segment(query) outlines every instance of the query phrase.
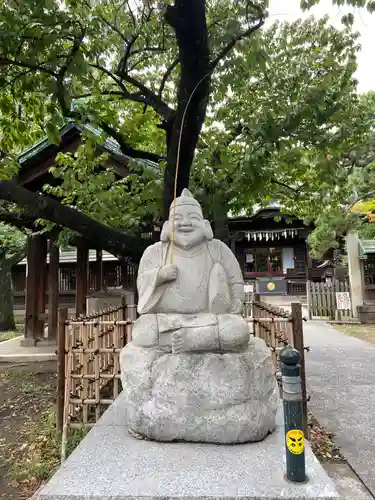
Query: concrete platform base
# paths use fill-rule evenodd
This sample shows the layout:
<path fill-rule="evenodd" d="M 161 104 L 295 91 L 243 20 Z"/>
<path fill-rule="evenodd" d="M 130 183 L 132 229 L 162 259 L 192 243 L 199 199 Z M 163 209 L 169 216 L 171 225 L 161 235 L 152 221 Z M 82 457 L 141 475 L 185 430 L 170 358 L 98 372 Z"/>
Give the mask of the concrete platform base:
<path fill-rule="evenodd" d="M 288 483 L 284 478 L 285 462 L 283 427 L 279 425 L 276 432 L 261 442 L 241 445 L 219 445 L 184 443 L 161 443 L 134 439 L 129 435 L 123 422 L 124 406 L 126 402 L 121 394 L 63 466 L 37 496 L 37 500 L 88 500 L 185 499 L 191 500 L 224 499 L 228 500 L 238 498 L 250 500 L 260 499 L 269 500 L 340 499 L 331 480 L 312 453 L 308 444 L 306 452 L 308 483 L 299 485 Z"/>

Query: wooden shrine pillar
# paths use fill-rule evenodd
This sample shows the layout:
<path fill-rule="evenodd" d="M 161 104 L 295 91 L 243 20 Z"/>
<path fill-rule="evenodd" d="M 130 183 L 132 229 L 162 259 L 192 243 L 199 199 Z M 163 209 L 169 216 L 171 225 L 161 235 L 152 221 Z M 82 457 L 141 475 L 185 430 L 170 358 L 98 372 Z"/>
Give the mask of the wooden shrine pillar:
<path fill-rule="evenodd" d="M 21 341 L 21 346 L 35 346 L 38 339 L 42 338 L 43 334 L 42 329 L 43 325 L 39 318 L 39 313 L 45 313 L 45 279 L 47 244 L 47 240 L 41 235 L 28 238 L 27 247 L 27 265 L 25 317 L 25 326 L 24 337 Z"/>
<path fill-rule="evenodd" d="M 40 243 L 38 246 L 37 254 L 38 252 L 37 262 L 39 267 L 38 280 L 38 313 L 44 315 L 46 311 L 47 271 L 47 239 L 41 235 Z"/>
<path fill-rule="evenodd" d="M 89 254 L 89 248 L 87 242 L 81 239 L 77 244 L 76 284 L 76 316 L 78 317 L 86 314 L 86 300 L 88 288 L 88 276 Z"/>
<path fill-rule="evenodd" d="M 96 256 L 95 277 L 95 287 L 96 291 L 99 291 L 103 289 L 103 251 L 101 250 L 97 250 L 96 252 Z"/>
<path fill-rule="evenodd" d="M 49 256 L 50 254 L 48 273 L 48 340 L 54 340 L 57 338 L 58 319 L 59 295 L 59 248 L 57 244 L 57 237 L 50 238 L 49 247 Z"/>

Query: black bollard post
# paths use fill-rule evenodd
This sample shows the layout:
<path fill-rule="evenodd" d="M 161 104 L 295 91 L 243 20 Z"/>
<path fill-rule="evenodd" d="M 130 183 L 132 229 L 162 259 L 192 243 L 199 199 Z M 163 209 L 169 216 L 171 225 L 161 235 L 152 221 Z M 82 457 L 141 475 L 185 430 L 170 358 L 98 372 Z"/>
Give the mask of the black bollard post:
<path fill-rule="evenodd" d="M 301 483 L 307 481 L 305 466 L 305 448 L 303 428 L 302 401 L 302 395 L 300 373 L 300 355 L 298 351 L 289 345 L 282 349 L 279 356 L 281 361 L 282 383 L 285 435 L 286 457 L 286 478 L 292 482 Z"/>

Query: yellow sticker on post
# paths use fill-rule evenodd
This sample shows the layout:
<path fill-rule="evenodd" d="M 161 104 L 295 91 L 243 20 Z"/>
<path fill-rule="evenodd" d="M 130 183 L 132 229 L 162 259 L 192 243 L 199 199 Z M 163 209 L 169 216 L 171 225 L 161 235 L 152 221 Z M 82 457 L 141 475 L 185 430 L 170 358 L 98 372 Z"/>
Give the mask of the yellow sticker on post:
<path fill-rule="evenodd" d="M 302 430 L 294 429 L 287 431 L 286 438 L 286 443 L 288 450 L 292 453 L 296 455 L 299 455 L 303 453 L 304 449 L 304 435 Z"/>

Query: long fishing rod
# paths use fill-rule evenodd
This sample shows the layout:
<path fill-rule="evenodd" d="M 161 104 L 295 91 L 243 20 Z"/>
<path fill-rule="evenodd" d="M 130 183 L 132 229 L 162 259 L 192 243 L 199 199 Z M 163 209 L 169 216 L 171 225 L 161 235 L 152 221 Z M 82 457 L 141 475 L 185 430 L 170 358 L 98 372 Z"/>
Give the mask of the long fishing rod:
<path fill-rule="evenodd" d="M 177 194 L 178 174 L 179 170 L 180 154 L 182 138 L 182 134 L 184 126 L 185 119 L 188 108 L 195 93 L 199 86 L 211 73 L 211 71 L 201 78 L 195 86 L 190 95 L 185 107 L 182 118 L 177 151 L 176 162 L 176 167 L 174 185 L 173 208 L 172 232 L 171 239 L 171 243 L 170 264 L 174 263 L 173 262 L 173 252 L 175 236 L 175 224 L 176 202 Z"/>

